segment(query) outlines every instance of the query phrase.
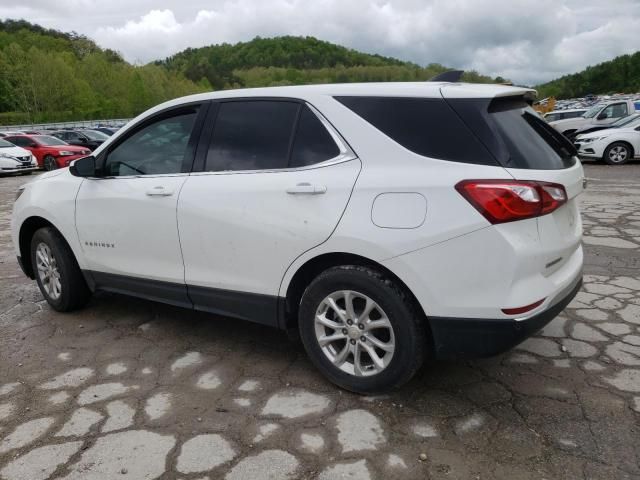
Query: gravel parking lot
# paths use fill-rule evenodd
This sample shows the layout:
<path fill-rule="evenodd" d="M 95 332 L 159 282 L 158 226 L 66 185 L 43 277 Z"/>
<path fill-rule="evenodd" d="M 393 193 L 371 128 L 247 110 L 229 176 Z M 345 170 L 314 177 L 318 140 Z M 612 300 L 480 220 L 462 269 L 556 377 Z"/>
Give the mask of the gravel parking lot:
<path fill-rule="evenodd" d="M 29 179 L 21 176 L 0 179 L 0 478 L 8 480 L 73 479 L 264 479 L 305 478 L 332 479 L 640 479 L 640 165 L 621 166 L 585 165 L 590 184 L 583 200 L 586 257 L 584 289 L 566 311 L 535 337 L 503 356 L 479 361 L 429 363 L 406 388 L 387 396 L 363 397 L 337 390 L 316 372 L 299 346 L 292 345 L 284 334 L 263 327 L 110 294 L 96 295 L 86 309 L 70 315 L 57 314 L 44 302 L 34 282 L 25 278 L 17 265 L 10 240 L 9 223 L 15 188 Z"/>

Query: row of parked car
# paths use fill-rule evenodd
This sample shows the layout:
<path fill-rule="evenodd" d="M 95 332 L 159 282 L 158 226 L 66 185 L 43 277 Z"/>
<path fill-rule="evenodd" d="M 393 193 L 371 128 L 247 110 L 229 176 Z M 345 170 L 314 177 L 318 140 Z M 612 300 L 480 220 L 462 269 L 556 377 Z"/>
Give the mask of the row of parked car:
<path fill-rule="evenodd" d="M 52 170 L 68 166 L 75 159 L 88 155 L 118 130 L 110 127 L 97 127 L 93 129 L 80 129 L 74 130 L 68 129 L 48 131 L 50 130 L 4 131 L 0 132 L 0 173 L 18 173 L 26 175 L 37 169 Z"/>
<path fill-rule="evenodd" d="M 580 157 L 598 160 L 602 160 L 611 165 L 619 165 L 624 164 L 633 159 L 640 159 L 640 111 L 637 103 L 632 99 L 620 99 L 620 100 L 598 103 L 587 109 L 574 109 L 560 110 L 547 113 L 544 117 L 554 128 L 562 133 L 574 143 Z"/>

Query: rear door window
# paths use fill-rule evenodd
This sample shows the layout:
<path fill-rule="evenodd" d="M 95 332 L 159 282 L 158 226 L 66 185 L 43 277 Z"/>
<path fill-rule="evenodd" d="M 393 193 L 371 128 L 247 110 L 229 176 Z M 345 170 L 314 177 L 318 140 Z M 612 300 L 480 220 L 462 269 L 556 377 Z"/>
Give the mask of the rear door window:
<path fill-rule="evenodd" d="M 295 102 L 258 100 L 260 101 L 234 101 L 221 103 L 216 119 L 212 138 L 207 156 L 206 171 L 236 171 L 287 168 L 293 131 L 298 114 L 299 104 Z"/>
<path fill-rule="evenodd" d="M 429 98 L 383 97 L 335 97 L 338 101 L 347 107 L 390 138 L 407 149 L 419 155 L 436 159 L 484 165 L 498 165 L 486 148 L 470 130 L 456 113 L 443 99 Z"/>
<path fill-rule="evenodd" d="M 315 113 L 305 104 L 293 101 L 281 100 L 248 100 L 240 101 L 221 102 L 216 119 L 212 137 L 207 155 L 206 171 L 229 171 L 268 170 L 303 167 L 323 162 L 334 158 L 340 154 L 339 148 L 328 131 Z"/>

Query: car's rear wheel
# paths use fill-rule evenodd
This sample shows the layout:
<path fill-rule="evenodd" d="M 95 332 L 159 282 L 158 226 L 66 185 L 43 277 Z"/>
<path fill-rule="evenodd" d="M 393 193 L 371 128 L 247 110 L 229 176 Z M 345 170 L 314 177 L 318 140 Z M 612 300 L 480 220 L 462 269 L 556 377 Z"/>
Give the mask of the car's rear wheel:
<path fill-rule="evenodd" d="M 61 235 L 54 228 L 45 227 L 36 231 L 31 240 L 31 260 L 38 286 L 45 299 L 55 310 L 65 312 L 77 309 L 85 305 L 91 294 L 71 249 Z"/>
<path fill-rule="evenodd" d="M 624 164 L 631 158 L 633 154 L 630 146 L 623 142 L 614 142 L 606 148 L 603 157 L 604 161 L 608 164 L 613 165 L 620 165 Z"/>
<path fill-rule="evenodd" d="M 57 163 L 55 159 L 52 155 L 46 155 L 43 160 L 43 163 L 45 170 L 49 171 L 57 169 L 58 167 Z"/>
<path fill-rule="evenodd" d="M 341 387 L 354 392 L 370 394 L 386 391 L 400 386 L 409 380 L 422 365 L 427 347 L 423 321 L 409 295 L 391 279 L 371 268 L 359 266 L 339 266 L 327 270 L 318 276 L 304 292 L 299 309 L 299 325 L 301 337 L 305 348 L 315 366 L 331 381 Z"/>

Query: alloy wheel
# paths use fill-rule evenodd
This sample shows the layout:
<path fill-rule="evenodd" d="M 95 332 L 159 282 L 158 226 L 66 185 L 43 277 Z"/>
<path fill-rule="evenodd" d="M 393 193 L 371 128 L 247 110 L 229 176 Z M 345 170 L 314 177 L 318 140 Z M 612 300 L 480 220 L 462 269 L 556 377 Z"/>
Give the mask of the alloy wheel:
<path fill-rule="evenodd" d="M 56 300 L 60 298 L 62 291 L 60 274 L 56 260 L 49 246 L 41 241 L 36 248 L 36 257 L 37 269 L 40 281 L 45 292 L 52 300 Z"/>
<path fill-rule="evenodd" d="M 370 376 L 378 374 L 386 368 L 392 360 L 395 350 L 395 338 L 392 324 L 383 309 L 373 300 L 364 294 L 351 290 L 341 290 L 329 294 L 320 304 L 315 315 L 315 334 L 320 348 L 333 365 L 342 371 L 355 376 Z"/>
<path fill-rule="evenodd" d="M 609 159 L 612 163 L 619 163 L 623 162 L 627 159 L 628 153 L 628 149 L 622 145 L 618 145 L 611 148 L 608 155 Z"/>

